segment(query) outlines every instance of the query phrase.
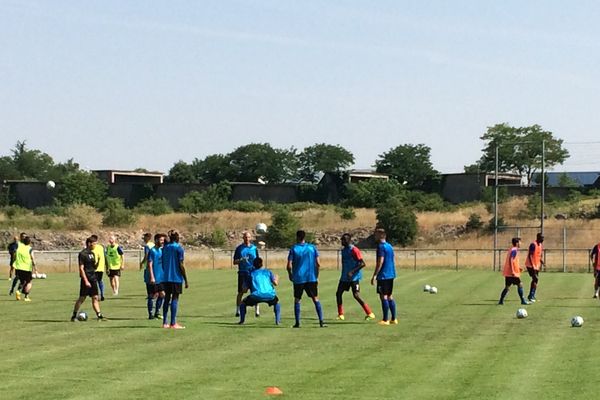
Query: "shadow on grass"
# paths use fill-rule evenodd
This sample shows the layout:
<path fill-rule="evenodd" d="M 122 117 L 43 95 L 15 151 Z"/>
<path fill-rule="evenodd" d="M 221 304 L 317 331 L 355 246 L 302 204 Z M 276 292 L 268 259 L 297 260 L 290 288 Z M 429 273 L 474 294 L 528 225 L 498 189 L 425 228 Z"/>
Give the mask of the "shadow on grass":
<path fill-rule="evenodd" d="M 23 322 L 30 323 L 70 323 L 68 324 L 74 323 L 68 319 L 62 319 L 58 320 L 48 319 L 34 319 L 32 320 L 23 320 Z"/>

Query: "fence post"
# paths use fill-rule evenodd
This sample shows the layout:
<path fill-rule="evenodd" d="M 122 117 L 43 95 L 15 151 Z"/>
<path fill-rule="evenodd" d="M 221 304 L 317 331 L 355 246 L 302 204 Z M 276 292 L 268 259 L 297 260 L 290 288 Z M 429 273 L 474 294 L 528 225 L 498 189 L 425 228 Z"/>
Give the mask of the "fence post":
<path fill-rule="evenodd" d="M 340 250 L 336 250 L 336 269 L 339 270 L 340 268 Z"/>
<path fill-rule="evenodd" d="M 591 271 L 592 264 L 591 263 L 591 250 L 588 249 L 588 273 L 592 272 Z"/>
<path fill-rule="evenodd" d="M 458 249 L 454 250 L 456 251 L 455 258 L 455 263 L 456 271 L 458 271 L 459 267 L 459 251 Z"/>
<path fill-rule="evenodd" d="M 212 260 L 212 269 L 215 270 L 215 253 L 213 248 L 209 249 L 211 250 Z"/>
<path fill-rule="evenodd" d="M 413 251 L 414 267 L 414 271 L 417 271 L 417 249 L 414 249 Z"/>
<path fill-rule="evenodd" d="M 72 253 L 70 252 L 68 252 L 68 271 L 71 272 L 72 260 Z"/>
<path fill-rule="evenodd" d="M 567 272 L 566 265 L 566 240 L 567 235 L 566 226 L 563 226 L 563 241 L 562 256 L 563 272 Z"/>

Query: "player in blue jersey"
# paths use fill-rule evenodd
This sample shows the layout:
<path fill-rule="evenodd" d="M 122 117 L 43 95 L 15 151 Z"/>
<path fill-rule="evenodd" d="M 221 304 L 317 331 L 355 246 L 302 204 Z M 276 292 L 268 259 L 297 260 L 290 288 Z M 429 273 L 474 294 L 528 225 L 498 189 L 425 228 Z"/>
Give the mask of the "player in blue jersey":
<path fill-rule="evenodd" d="M 143 249 L 144 253 L 144 255 L 141 261 L 140 262 L 140 270 L 143 270 L 147 268 L 147 264 L 149 252 L 151 248 L 155 246 L 155 242 L 153 241 L 152 240 L 152 234 L 149 232 L 147 232 L 143 234 L 142 239 L 144 243 Z"/>
<path fill-rule="evenodd" d="M 375 237 L 378 243 L 377 248 L 375 271 L 371 279 L 372 286 L 377 279 L 377 293 L 379 294 L 382 306 L 383 317 L 379 324 L 382 325 L 399 324 L 396 315 L 396 305 L 392 295 L 394 280 L 396 276 L 394 253 L 392 246 L 386 240 L 386 233 L 384 229 L 380 228 L 375 230 Z M 387 317 L 391 312 L 391 320 Z"/>
<path fill-rule="evenodd" d="M 162 249 L 166 235 L 158 233 L 154 235 L 154 246 L 150 247 L 146 260 L 146 266 L 144 272 L 144 280 L 146 284 L 147 294 L 147 304 L 149 319 L 161 318 L 160 312 L 165 296 L 164 288 L 162 283 L 164 273 L 162 263 Z"/>
<path fill-rule="evenodd" d="M 253 269 L 253 262 L 259 255 L 257 247 L 251 242 L 253 236 L 247 231 L 243 233 L 243 243 L 238 246 L 235 250 L 233 258 L 233 263 L 238 266 L 238 278 L 236 304 L 236 317 L 240 316 L 240 306 L 243 294 L 247 292 L 249 288 L 249 284 L 250 274 Z M 255 307 L 255 315 L 257 318 L 260 314 L 258 303 Z"/>
<path fill-rule="evenodd" d="M 243 299 L 240 305 L 240 319 L 239 324 L 244 324 L 245 320 L 247 306 L 254 306 L 262 302 L 274 307 L 275 320 L 275 324 L 279 325 L 281 320 L 279 299 L 276 295 L 275 286 L 278 285 L 279 279 L 277 275 L 273 274 L 270 270 L 263 267 L 263 261 L 260 257 L 256 257 L 253 262 L 254 269 L 250 274 L 249 287 L 250 285 L 250 295 Z"/>
<path fill-rule="evenodd" d="M 362 268 L 366 266 L 359 248 L 351 244 L 351 236 L 348 232 L 341 236 L 341 242 L 343 247 L 341 251 L 342 265 L 341 275 L 336 294 L 338 313 L 337 319 L 341 320 L 345 320 L 342 298 L 343 293 L 351 289 L 354 298 L 362 307 L 366 315 L 365 319 L 368 320 L 375 318 L 375 316 L 367 303 L 363 301 L 360 295 L 360 280 L 362 277 Z"/>
<path fill-rule="evenodd" d="M 294 297 L 295 301 L 294 306 L 295 323 L 294 328 L 300 328 L 300 323 L 301 299 L 304 291 L 312 299 L 315 306 L 320 326 L 325 328 L 322 309 L 318 296 L 318 277 L 320 265 L 318 252 L 314 245 L 305 242 L 306 231 L 300 230 L 296 234 L 297 243 L 292 246 L 289 252 L 287 265 L 287 269 L 289 278 L 294 284 Z"/>
<path fill-rule="evenodd" d="M 177 323 L 177 317 L 179 297 L 183 290 L 182 286 L 185 284 L 186 290 L 189 286 L 184 264 L 184 249 L 179 243 L 180 238 L 178 232 L 174 231 L 169 231 L 169 243 L 164 246 L 162 251 L 163 283 L 165 294 L 165 298 L 163 306 L 163 328 L 181 329 L 185 329 L 185 327 Z M 171 311 L 170 323 L 167 324 L 169 307 Z"/>

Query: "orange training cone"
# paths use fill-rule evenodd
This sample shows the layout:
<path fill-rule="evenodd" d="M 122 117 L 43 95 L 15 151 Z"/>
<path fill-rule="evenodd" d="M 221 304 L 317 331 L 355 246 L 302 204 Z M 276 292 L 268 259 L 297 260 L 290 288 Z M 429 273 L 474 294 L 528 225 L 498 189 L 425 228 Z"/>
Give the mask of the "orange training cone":
<path fill-rule="evenodd" d="M 269 386 L 271 387 L 267 387 L 265 391 L 265 394 L 270 395 L 281 395 L 283 394 L 282 390 L 275 386 Z"/>

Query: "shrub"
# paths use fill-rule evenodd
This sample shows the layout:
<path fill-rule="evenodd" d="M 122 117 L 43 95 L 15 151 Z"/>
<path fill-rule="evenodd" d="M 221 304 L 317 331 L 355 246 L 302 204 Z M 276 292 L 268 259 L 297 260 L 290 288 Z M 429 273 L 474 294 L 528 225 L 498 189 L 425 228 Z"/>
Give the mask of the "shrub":
<path fill-rule="evenodd" d="M 426 193 L 419 191 L 409 191 L 407 194 L 408 200 L 415 210 L 422 211 L 444 211 L 449 209 L 449 207 L 440 195 L 436 193 Z"/>
<path fill-rule="evenodd" d="M 105 197 L 107 192 L 107 184 L 91 172 L 79 171 L 65 175 L 57 189 L 56 194 L 56 198 L 62 205 L 81 204 L 85 204 L 96 207 L 100 205 Z"/>
<path fill-rule="evenodd" d="M 376 210 L 378 225 L 386 230 L 388 241 L 393 244 L 397 243 L 403 246 L 413 243 L 418 231 L 417 221 L 416 216 L 413 211 L 401 197 L 392 197 L 386 201 L 379 207 Z"/>
<path fill-rule="evenodd" d="M 367 181 L 362 181 L 358 183 L 351 183 L 346 186 L 346 199 L 344 200 L 344 204 L 349 206 L 358 207 L 375 208 L 382 204 L 387 199 L 394 197 L 406 197 L 406 191 L 404 187 L 395 181 L 393 180 L 372 179 Z"/>
<path fill-rule="evenodd" d="M 92 230 L 96 229 L 101 225 L 102 217 L 97 211 L 97 210 L 90 206 L 82 204 L 75 204 L 68 207 L 65 211 L 65 225 L 68 229 L 79 230 Z"/>
<path fill-rule="evenodd" d="M 483 228 L 484 224 L 481 220 L 481 216 L 479 214 L 473 213 L 474 214 L 470 214 L 468 221 L 466 223 L 466 229 L 468 232 L 473 231 L 477 231 Z"/>
<path fill-rule="evenodd" d="M 207 212 L 222 210 L 226 208 L 231 192 L 231 185 L 225 181 L 217 184 L 213 184 L 203 192 L 193 191 L 186 194 L 179 202 L 182 211 L 190 213 Z"/>
<path fill-rule="evenodd" d="M 19 217 L 26 216 L 29 212 L 30 211 L 22 207 L 15 205 L 11 205 L 3 208 L 4 213 L 8 219 L 13 219 Z"/>
<path fill-rule="evenodd" d="M 215 229 L 211 234 L 208 241 L 211 247 L 224 247 L 227 243 L 228 241 L 227 236 L 224 230 L 220 229 Z"/>
<path fill-rule="evenodd" d="M 267 242 L 270 247 L 290 247 L 295 241 L 295 236 L 296 232 L 299 228 L 299 220 L 285 207 L 280 207 L 273 212 L 271 225 L 267 234 Z"/>
<path fill-rule="evenodd" d="M 236 201 L 230 203 L 227 208 L 231 210 L 242 212 L 258 212 L 263 210 L 264 206 L 261 202 L 255 201 Z"/>
<path fill-rule="evenodd" d="M 352 220 L 356 218 L 356 214 L 353 208 L 349 207 L 336 207 L 336 212 L 340 215 L 341 219 L 346 220 Z"/>
<path fill-rule="evenodd" d="M 136 213 L 153 215 L 156 216 L 168 214 L 174 211 L 173 210 L 168 201 L 164 198 L 159 198 L 157 199 L 151 198 L 143 201 L 139 203 L 135 208 Z"/>
<path fill-rule="evenodd" d="M 66 211 L 65 207 L 63 207 L 58 205 L 54 205 L 52 206 L 44 206 L 36 208 L 33 211 L 34 215 L 55 216 L 64 216 Z"/>
<path fill-rule="evenodd" d="M 104 215 L 102 221 L 103 225 L 108 226 L 129 226 L 135 223 L 136 219 L 136 215 L 131 210 L 124 207 L 123 199 L 113 198 L 107 198 L 104 204 L 103 211 Z"/>

